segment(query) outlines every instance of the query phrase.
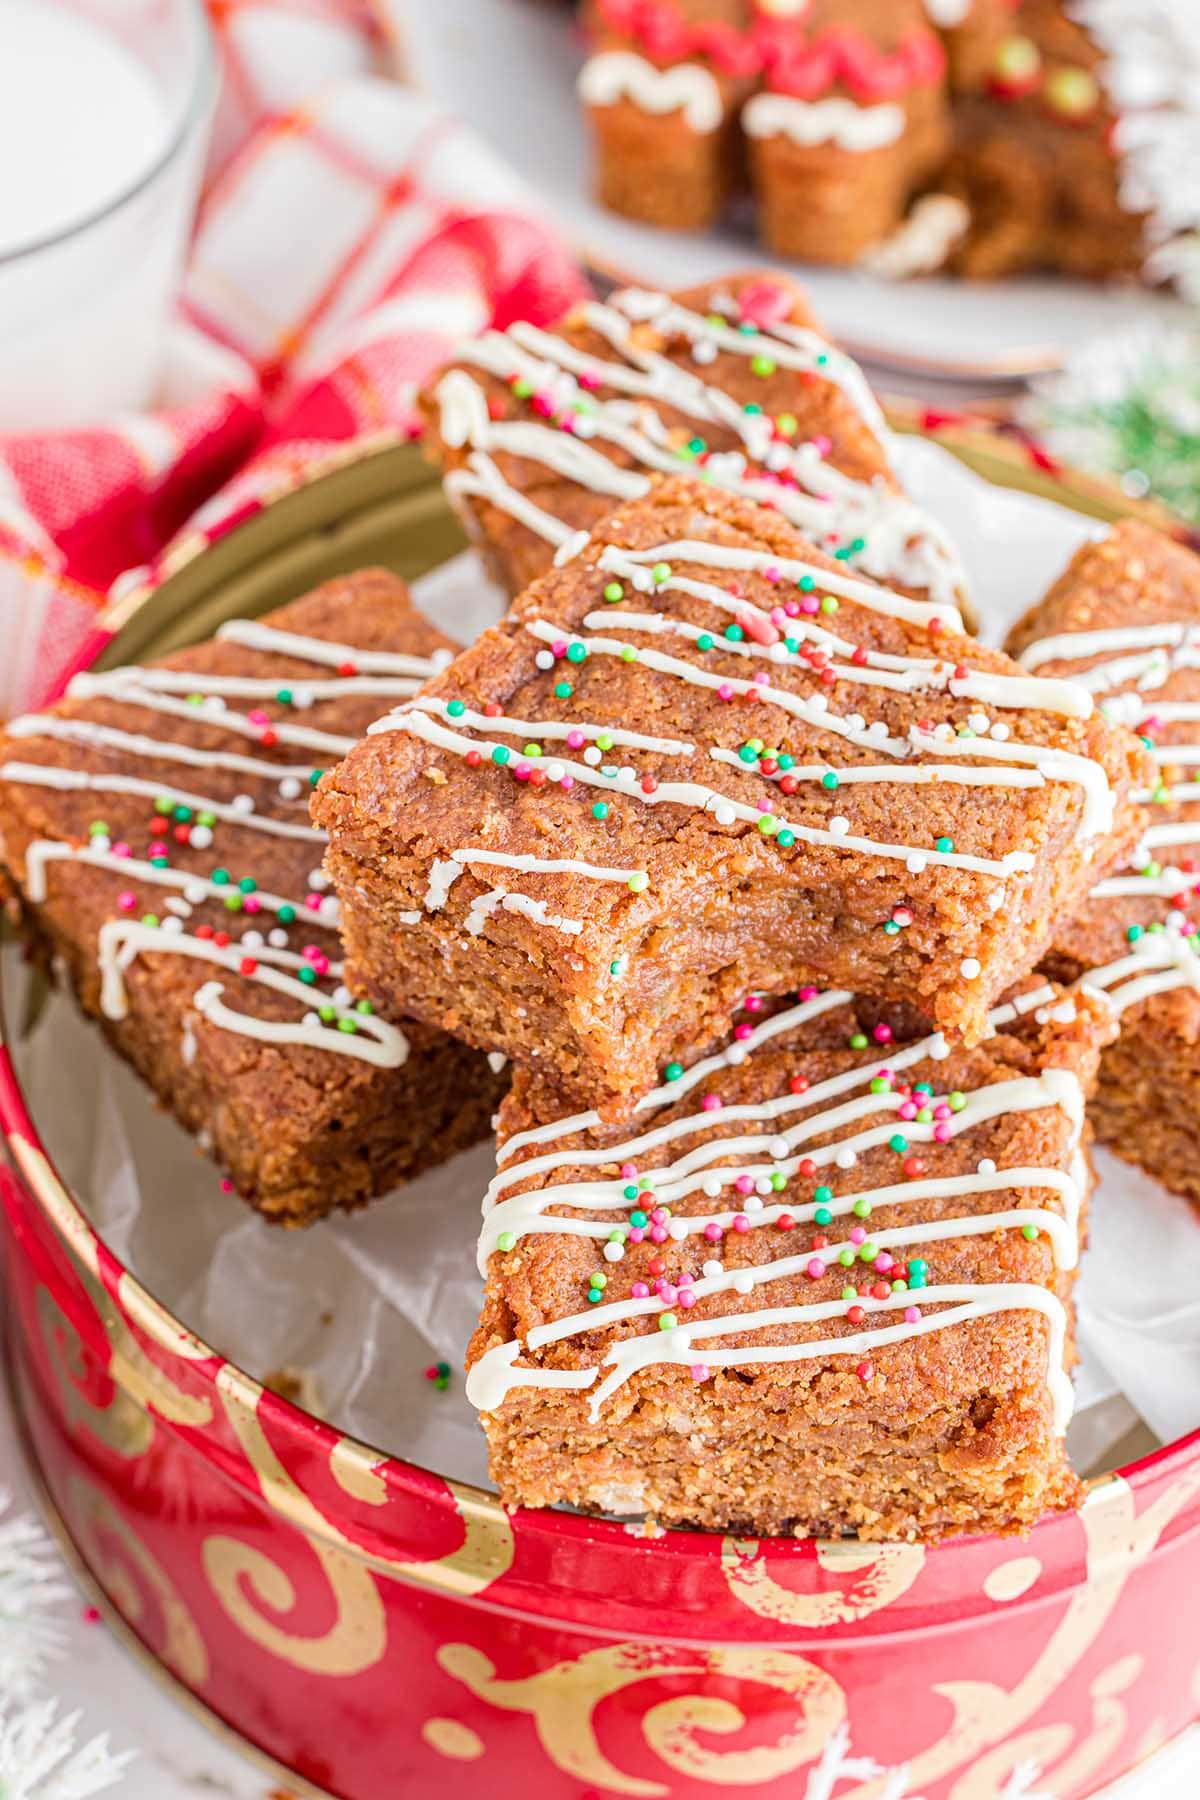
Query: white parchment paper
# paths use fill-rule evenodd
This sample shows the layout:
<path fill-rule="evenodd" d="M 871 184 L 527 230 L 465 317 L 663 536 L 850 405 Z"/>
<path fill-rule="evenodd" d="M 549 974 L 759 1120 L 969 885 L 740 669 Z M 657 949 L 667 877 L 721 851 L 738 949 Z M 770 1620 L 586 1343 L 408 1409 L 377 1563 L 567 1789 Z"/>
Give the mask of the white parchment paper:
<path fill-rule="evenodd" d="M 65 997 L 51 994 L 13 1048 L 31 1111 L 64 1178 L 118 1256 L 162 1302 L 211 1345 L 262 1380 L 285 1378 L 312 1410 L 366 1441 L 460 1480 L 486 1482 L 482 1435 L 462 1392 L 461 1364 L 481 1296 L 474 1258 L 480 1198 L 492 1170 L 491 1148 L 483 1145 L 353 1217 L 328 1220 L 300 1234 L 270 1227 L 220 1188 L 217 1172 L 187 1135 L 148 1101 L 146 1090 Z M 1140 1423 L 1164 1441 L 1200 1425 L 1200 1301 L 1186 1271 L 1200 1269 L 1200 1222 L 1190 1206 L 1103 1153 L 1089 1248 L 1080 1285 L 1082 1365 L 1070 1445 L 1077 1468 L 1100 1470 Z M 955 533 L 971 573 L 985 638 L 997 642 L 1096 527 L 1044 500 L 992 489 L 928 443 L 906 442 L 901 451 L 907 484 Z M 501 602 L 466 555 L 418 585 L 418 599 L 446 630 L 465 640 L 498 615 Z M 5 986 L 9 1026 L 24 1019 L 33 980 L 14 950 L 6 957 Z M 440 1360 L 453 1366 L 450 1387 L 438 1392 L 423 1371 Z"/>

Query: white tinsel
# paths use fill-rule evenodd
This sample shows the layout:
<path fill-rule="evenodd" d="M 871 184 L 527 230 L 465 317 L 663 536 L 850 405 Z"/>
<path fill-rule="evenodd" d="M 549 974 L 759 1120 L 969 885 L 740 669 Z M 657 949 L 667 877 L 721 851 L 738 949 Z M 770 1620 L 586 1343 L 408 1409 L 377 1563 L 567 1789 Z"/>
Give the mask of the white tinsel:
<path fill-rule="evenodd" d="M 71 1590 L 63 1579 L 58 1555 L 41 1527 L 28 1517 L 5 1518 L 11 1501 L 7 1493 L 0 1488 L 0 1702 L 27 1697 L 44 1672 L 48 1661 L 63 1648 L 63 1627 L 52 1611 L 69 1597 Z"/>
<path fill-rule="evenodd" d="M 8 1715 L 0 1707 L 0 1800 L 83 1800 L 115 1786 L 131 1760 L 130 1754 L 111 1754 L 105 1735 L 96 1737 L 79 1748 L 75 1743 L 79 1714 L 58 1718 L 56 1701 L 43 1701 Z"/>

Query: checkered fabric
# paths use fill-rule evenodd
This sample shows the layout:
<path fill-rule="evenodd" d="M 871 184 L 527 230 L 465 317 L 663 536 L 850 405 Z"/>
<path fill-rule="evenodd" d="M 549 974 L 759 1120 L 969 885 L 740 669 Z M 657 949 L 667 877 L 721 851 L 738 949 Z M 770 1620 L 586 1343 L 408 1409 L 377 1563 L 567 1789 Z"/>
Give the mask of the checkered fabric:
<path fill-rule="evenodd" d="M 413 429 L 413 392 L 462 334 L 521 318 L 548 323 L 583 291 L 574 262 L 537 215 L 537 201 L 465 127 L 385 72 L 396 65 L 383 14 L 361 0 L 208 0 L 224 63 L 212 156 L 161 397 L 155 413 L 115 419 L 85 431 L 0 440 L 0 716 L 47 700 L 104 642 L 97 618 L 107 595 L 160 579 L 261 506 L 362 446 Z"/>

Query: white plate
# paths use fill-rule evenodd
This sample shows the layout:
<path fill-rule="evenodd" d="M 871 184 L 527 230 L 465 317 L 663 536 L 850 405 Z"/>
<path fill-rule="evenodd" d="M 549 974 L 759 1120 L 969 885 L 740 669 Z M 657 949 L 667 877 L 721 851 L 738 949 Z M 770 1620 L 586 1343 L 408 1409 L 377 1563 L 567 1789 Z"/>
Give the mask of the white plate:
<path fill-rule="evenodd" d="M 584 54 L 578 29 L 560 7 L 527 0 L 390 0 L 401 16 L 415 80 L 472 124 L 531 186 L 580 252 L 654 285 L 680 285 L 727 274 L 731 268 L 770 261 L 748 229 L 727 228 L 703 236 L 658 231 L 614 217 L 591 201 L 587 126 L 575 96 L 575 78 Z M 1152 316 L 1167 321 L 1188 316 L 1180 301 L 1130 285 L 1107 288 L 1049 277 L 1024 278 L 1002 283 L 964 283 L 936 277 L 897 286 L 859 272 L 806 266 L 799 270 L 819 312 L 846 346 L 867 359 L 913 370 L 923 360 L 975 379 L 989 373 L 1031 373 L 1059 363 L 1067 349 Z"/>

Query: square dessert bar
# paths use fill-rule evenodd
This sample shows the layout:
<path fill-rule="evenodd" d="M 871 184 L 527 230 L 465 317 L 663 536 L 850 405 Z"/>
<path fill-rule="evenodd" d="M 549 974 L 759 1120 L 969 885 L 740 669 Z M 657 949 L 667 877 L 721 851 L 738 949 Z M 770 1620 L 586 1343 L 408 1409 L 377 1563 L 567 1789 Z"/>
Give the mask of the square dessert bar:
<path fill-rule="evenodd" d="M 1041 955 L 1053 926 L 1136 841 L 1143 818 L 1129 794 L 1150 766 L 1133 736 L 1103 722 L 1079 688 L 1026 676 L 1004 656 L 961 635 L 957 612 L 858 580 L 816 551 L 774 512 L 678 478 L 613 514 L 571 561 L 542 578 L 472 648 L 379 726 L 316 790 L 315 816 L 331 835 L 327 867 L 341 896 L 349 983 L 387 1013 L 419 1016 L 519 1061 L 543 1060 L 565 1092 L 597 1105 L 649 1088 L 683 1042 L 715 1037 L 735 995 L 819 980 L 922 1006 L 940 1028 L 978 1037 L 993 999 Z"/>
<path fill-rule="evenodd" d="M 300 1225 L 336 1207 L 354 1207 L 484 1136 L 501 1086 L 482 1056 L 428 1026 L 386 1023 L 353 1002 L 341 984 L 336 905 L 320 868 L 323 840 L 307 818 L 311 781 L 384 711 L 450 660 L 454 646 L 412 607 L 403 584 L 382 570 L 330 583 L 259 622 L 232 621 L 212 641 L 149 666 L 77 676 L 68 699 L 45 714 L 13 720 L 0 738 L 0 851 L 37 944 L 50 966 L 67 971 L 83 1007 L 183 1124 L 202 1138 L 246 1199 L 271 1218 Z"/>
<path fill-rule="evenodd" d="M 569 1116 L 543 1072 L 520 1068 L 499 1117 L 499 1170 L 486 1195 L 479 1259 L 487 1280 L 482 1320 L 469 1350 L 468 1394 L 484 1416 L 493 1477 L 507 1503 L 577 1507 L 723 1530 L 931 1540 L 961 1530 L 1027 1530 L 1045 1510 L 1078 1504 L 1081 1491 L 1063 1453 L 1074 1336 L 1071 1298 L 1089 1184 L 1083 1110 L 1113 1018 L 1100 996 L 1067 996 L 1041 981 L 991 1012 L 992 1035 L 976 1049 L 950 1048 L 941 1033 L 900 1043 L 885 1022 L 865 1026 L 847 993 L 802 991 L 796 1004 L 769 1017 L 757 995 L 727 1045 L 649 1094 L 615 1123 L 591 1113 Z"/>
<path fill-rule="evenodd" d="M 1099 1140 L 1173 1189 L 1200 1203 L 1200 787 L 1200 559 L 1186 547 L 1138 522 L 1123 522 L 1104 541 L 1084 546 L 1042 602 L 1016 627 L 1010 647 L 1029 670 L 1079 681 L 1096 696 L 1100 710 L 1142 735 L 1156 768 L 1145 794 L 1152 821 L 1129 865 L 1098 884 L 1086 906 L 1057 930 L 1046 966 L 1058 974 L 1104 988 L 1121 1014 L 1121 1036 L 1104 1054 L 1092 1119 Z"/>
<path fill-rule="evenodd" d="M 519 593 L 580 530 L 591 531 L 619 502 L 644 497 L 655 475 L 685 472 L 742 496 L 771 503 L 815 544 L 854 571 L 951 605 L 961 600 L 965 581 L 955 549 L 942 528 L 902 492 L 893 467 L 892 437 L 861 369 L 825 338 L 798 287 L 778 274 L 745 273 L 676 294 L 631 288 L 577 307 L 551 332 L 520 322 L 467 343 L 424 397 L 428 451 L 445 473 L 447 491 L 508 592 Z"/>

